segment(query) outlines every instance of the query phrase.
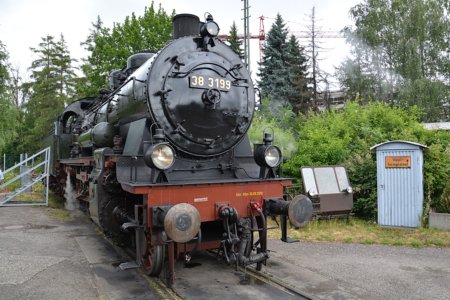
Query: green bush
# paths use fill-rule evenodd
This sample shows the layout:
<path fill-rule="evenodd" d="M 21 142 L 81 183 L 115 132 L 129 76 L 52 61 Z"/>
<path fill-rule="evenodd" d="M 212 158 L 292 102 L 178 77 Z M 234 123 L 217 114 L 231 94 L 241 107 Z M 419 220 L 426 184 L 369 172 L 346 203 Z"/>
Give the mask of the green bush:
<path fill-rule="evenodd" d="M 269 100 L 265 98 L 264 103 L 255 114 L 251 127 L 249 131 L 249 136 L 251 143 L 263 143 L 263 133 L 266 132 L 273 134 L 273 144 L 280 147 L 284 159 L 289 159 L 296 148 L 296 141 L 292 129 L 293 112 L 287 107 L 282 107 L 278 109 L 279 113 L 276 117 L 268 107 Z"/>
<path fill-rule="evenodd" d="M 450 213 L 450 184 L 448 181 L 447 184 L 441 196 L 440 200 L 436 206 L 438 207 L 436 208 L 437 212 Z"/>
<path fill-rule="evenodd" d="M 450 197 L 449 193 L 450 185 L 449 181 L 450 177 L 450 150 L 449 146 L 450 138 L 450 134 L 436 133 L 433 136 L 429 137 L 428 142 L 429 148 L 425 150 L 424 161 L 425 159 L 424 168 L 425 200 L 426 204 L 432 207 L 437 212 L 446 213 L 450 213 Z"/>
<path fill-rule="evenodd" d="M 342 164 L 346 167 L 354 190 L 354 206 L 353 210 L 357 216 L 372 219 L 376 218 L 377 197 L 376 192 L 376 172 L 375 153 L 369 148 L 379 143 L 392 140 L 404 140 L 416 142 L 428 145 L 429 149 L 425 150 L 424 169 L 426 203 L 430 203 L 435 210 L 446 211 L 446 199 L 443 195 L 449 178 L 450 159 L 449 152 L 450 133 L 425 130 L 419 120 L 420 112 L 414 107 L 407 109 L 402 109 L 379 103 L 372 103 L 362 106 L 357 102 L 347 102 L 344 110 L 316 114 L 312 114 L 307 118 L 300 118 L 295 122 L 293 133 L 297 136 L 296 149 L 292 156 L 283 166 L 284 173 L 297 178 L 300 178 L 300 170 L 301 166 Z"/>
<path fill-rule="evenodd" d="M 374 158 L 370 153 L 366 152 L 363 156 L 357 153 L 351 155 L 343 164 L 346 169 L 352 185 L 354 189 L 354 203 L 352 211 L 355 215 L 365 219 L 370 219 L 375 220 L 377 215 L 377 205 L 376 162 Z"/>
<path fill-rule="evenodd" d="M 5 188 L 3 191 L 13 191 L 19 188 L 21 185 L 20 179 L 14 181 L 6 187 Z M 3 183 L 4 184 L 18 175 L 18 173 L 14 172 L 10 172 L 6 174 L 4 174 L 4 178 Z"/>

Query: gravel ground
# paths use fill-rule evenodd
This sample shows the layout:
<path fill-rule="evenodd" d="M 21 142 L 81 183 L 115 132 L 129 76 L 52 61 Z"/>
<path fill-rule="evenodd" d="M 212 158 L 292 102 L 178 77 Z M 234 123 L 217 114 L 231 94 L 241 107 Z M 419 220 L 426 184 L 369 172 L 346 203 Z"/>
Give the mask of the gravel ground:
<path fill-rule="evenodd" d="M 425 248 L 421 249 L 375 245 L 300 242 L 287 245 L 277 240 L 270 240 L 269 247 L 272 251 L 272 260 L 268 265 L 267 270 L 321 299 L 421 299 L 450 299 L 450 248 Z M 291 275 L 296 273 L 296 277 Z"/>
<path fill-rule="evenodd" d="M 161 299 L 160 295 L 151 288 L 137 270 L 118 271 L 117 265 L 122 259 L 103 238 L 89 219 L 80 213 L 68 221 L 61 221 L 49 216 L 45 208 L 4 208 L 0 209 L 0 299 Z M 414 248 L 371 245 L 302 242 L 287 244 L 277 240 L 270 240 L 268 244 L 271 251 L 271 257 L 263 271 L 319 299 L 450 299 L 450 248 Z M 198 267 L 184 268 L 182 263 L 177 263 L 175 291 L 185 299 L 284 299 L 289 296 L 281 294 L 260 282 L 248 283 L 242 280 L 242 273 L 236 272 L 234 268 L 213 260 L 193 256 Z"/>

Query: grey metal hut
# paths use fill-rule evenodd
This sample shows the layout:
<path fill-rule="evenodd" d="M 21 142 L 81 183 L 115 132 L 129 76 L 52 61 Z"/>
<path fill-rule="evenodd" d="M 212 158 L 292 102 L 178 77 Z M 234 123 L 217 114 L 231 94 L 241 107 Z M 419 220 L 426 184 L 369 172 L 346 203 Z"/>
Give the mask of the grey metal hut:
<path fill-rule="evenodd" d="M 405 141 L 389 141 L 371 147 L 371 150 L 376 149 L 377 171 L 377 181 L 378 223 L 383 226 L 414 227 L 419 227 L 421 223 L 421 219 L 423 211 L 423 152 L 422 150 L 428 146 L 413 142 Z"/>

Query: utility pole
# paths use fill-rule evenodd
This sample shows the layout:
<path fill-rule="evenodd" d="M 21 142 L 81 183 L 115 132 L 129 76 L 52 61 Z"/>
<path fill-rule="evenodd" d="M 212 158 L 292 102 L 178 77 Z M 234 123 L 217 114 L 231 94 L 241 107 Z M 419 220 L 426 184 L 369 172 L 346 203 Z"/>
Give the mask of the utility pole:
<path fill-rule="evenodd" d="M 250 19 L 249 11 L 250 5 L 249 7 L 248 0 L 240 0 L 244 2 L 244 7 L 243 12 L 244 10 L 244 19 L 243 17 L 244 23 L 244 61 L 249 72 L 250 72 L 250 43 L 249 22 L 249 17 Z"/>
<path fill-rule="evenodd" d="M 311 34 L 312 44 L 311 42 L 312 50 L 312 58 L 313 70 L 312 68 L 313 74 L 313 94 L 314 102 L 318 101 L 317 100 L 317 78 L 316 74 L 317 62 L 316 43 L 315 38 L 316 38 L 315 19 L 315 7 L 312 8 L 311 22 L 312 20 L 311 29 Z"/>

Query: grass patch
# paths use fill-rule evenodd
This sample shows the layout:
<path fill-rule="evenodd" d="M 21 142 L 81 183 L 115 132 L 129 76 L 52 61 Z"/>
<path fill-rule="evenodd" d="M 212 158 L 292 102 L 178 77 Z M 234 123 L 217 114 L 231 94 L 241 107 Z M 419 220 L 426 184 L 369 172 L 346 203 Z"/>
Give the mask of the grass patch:
<path fill-rule="evenodd" d="M 363 244 L 367 244 L 372 245 L 370 244 L 375 244 L 375 240 L 371 239 L 365 239 L 367 240 L 363 240 L 362 243 Z"/>
<path fill-rule="evenodd" d="M 48 200 L 48 206 L 47 211 L 51 216 L 56 218 L 62 221 L 66 221 L 70 219 L 70 215 L 69 211 L 66 210 L 64 205 L 65 199 L 62 197 L 49 191 Z"/>
<path fill-rule="evenodd" d="M 42 182 L 38 182 L 31 187 L 29 191 L 21 193 L 12 199 L 11 203 L 16 202 L 24 203 L 29 204 L 36 204 L 45 203 L 45 190 L 46 186 Z M 65 200 L 64 198 L 50 191 L 49 190 L 48 197 L 48 207 L 45 208 L 49 215 L 63 221 L 70 219 L 70 214 L 65 208 L 64 204 Z M 4 189 L 0 191 L 0 193 L 12 193 L 16 190 L 20 188 L 21 184 L 20 179 L 17 179 L 9 185 Z M 4 183 L 14 178 L 18 174 L 10 172 L 4 176 L 5 178 Z"/>
<path fill-rule="evenodd" d="M 60 209 L 48 208 L 47 211 L 49 215 L 53 217 L 62 221 L 66 221 L 70 219 L 70 215 L 68 211 Z"/>
<path fill-rule="evenodd" d="M 350 237 L 345 237 L 343 240 L 344 243 L 352 243 L 353 241 L 354 240 Z"/>
<path fill-rule="evenodd" d="M 369 244 L 367 245 L 377 244 L 397 246 L 405 246 L 419 248 L 431 246 L 444 247 L 450 247 L 450 231 L 424 228 L 416 229 L 384 228 L 375 223 L 354 218 L 347 220 L 340 219 L 322 220 L 314 220 L 304 227 L 299 229 L 289 228 L 288 235 L 293 238 L 306 241 L 324 241 L 331 242 L 352 243 Z M 269 237 L 279 239 L 280 237 L 280 230 L 268 230 Z M 269 219 L 269 227 L 277 224 Z"/>
<path fill-rule="evenodd" d="M 65 200 L 64 197 L 58 195 L 50 191 L 49 190 L 48 201 L 48 206 L 52 208 L 61 209 L 65 209 L 64 202 L 65 204 Z"/>

